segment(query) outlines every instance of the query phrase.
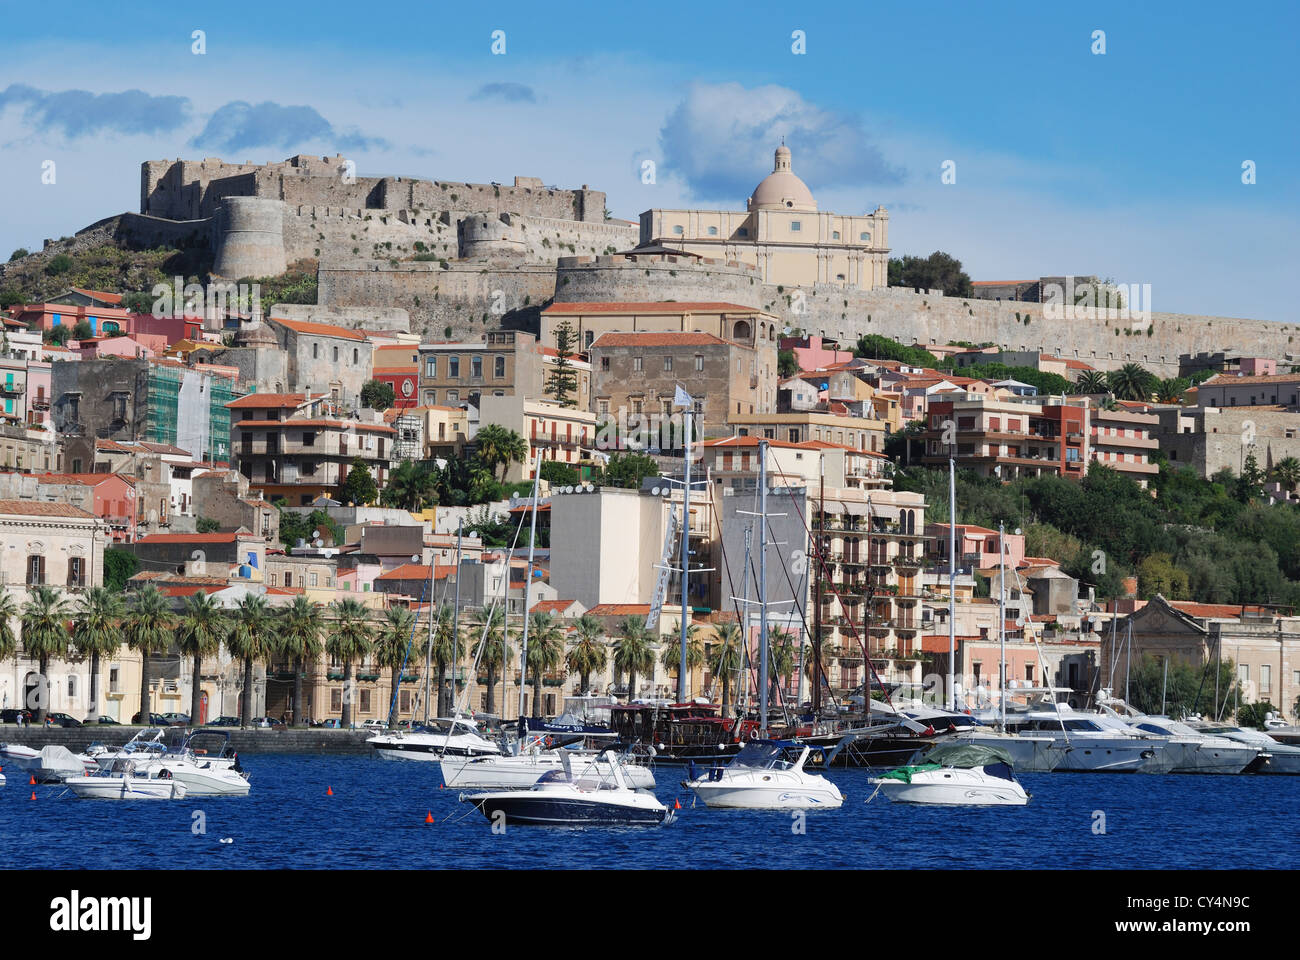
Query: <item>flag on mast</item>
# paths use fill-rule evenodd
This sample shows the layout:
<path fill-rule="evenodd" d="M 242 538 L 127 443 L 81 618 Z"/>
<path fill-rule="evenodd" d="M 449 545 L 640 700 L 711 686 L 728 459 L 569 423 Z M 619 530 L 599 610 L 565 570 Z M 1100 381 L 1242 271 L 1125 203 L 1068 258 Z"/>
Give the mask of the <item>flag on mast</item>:
<path fill-rule="evenodd" d="M 683 388 L 679 383 L 675 390 L 675 394 L 673 403 L 674 407 L 683 408 L 691 408 L 693 405 L 693 399 Z"/>

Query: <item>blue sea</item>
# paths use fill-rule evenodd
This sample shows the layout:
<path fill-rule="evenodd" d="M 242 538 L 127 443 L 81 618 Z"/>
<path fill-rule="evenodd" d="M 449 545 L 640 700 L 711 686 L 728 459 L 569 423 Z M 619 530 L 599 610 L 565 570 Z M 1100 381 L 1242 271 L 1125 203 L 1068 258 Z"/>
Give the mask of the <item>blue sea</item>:
<path fill-rule="evenodd" d="M 79 800 L 57 786 L 31 786 L 11 769 L 0 793 L 0 847 L 6 867 L 57 869 L 326 869 L 623 868 L 1173 868 L 1194 869 L 1292 867 L 1300 858 L 1294 815 L 1300 807 L 1300 777 L 1022 774 L 1032 802 L 1024 808 L 942 808 L 893 805 L 881 795 L 870 803 L 867 771 L 837 769 L 830 774 L 847 797 L 841 810 L 809 812 L 801 825 L 790 813 L 708 810 L 679 785 L 685 769 L 666 765 L 656 771 L 661 801 L 682 804 L 675 823 L 659 828 L 585 828 L 512 827 L 498 836 L 475 808 L 459 802 L 457 791 L 441 789 L 438 765 L 354 757 L 262 754 L 241 758 L 253 784 L 250 797 L 130 802 Z"/>

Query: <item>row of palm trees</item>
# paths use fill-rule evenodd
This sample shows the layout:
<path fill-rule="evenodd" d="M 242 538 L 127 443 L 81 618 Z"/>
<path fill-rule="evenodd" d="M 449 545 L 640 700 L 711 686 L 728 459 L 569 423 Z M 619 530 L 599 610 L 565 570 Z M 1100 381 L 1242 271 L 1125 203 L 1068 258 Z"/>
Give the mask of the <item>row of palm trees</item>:
<path fill-rule="evenodd" d="M 242 667 L 242 722 L 247 725 L 253 713 L 254 667 L 279 658 L 293 663 L 292 715 L 296 724 L 307 723 L 302 686 L 307 666 L 326 654 L 343 665 L 342 725 L 352 725 L 354 666 L 370 655 L 378 666 L 391 670 L 391 690 L 398 690 L 404 664 L 428 659 L 435 665 L 438 715 L 445 715 L 453 705 L 445 677 L 459 650 L 469 659 L 482 640 L 478 664 L 487 674 L 486 710 L 496 713 L 496 685 L 512 661 L 520 631 L 507 629 L 499 606 L 470 612 L 464 637 L 458 637 L 453 609 L 448 604 L 434 608 L 432 630 L 417 628 L 415 611 L 395 606 L 379 614 L 352 597 L 325 606 L 300 594 L 287 607 L 271 608 L 264 595 L 246 595 L 234 608 L 225 608 L 203 591 L 188 597 L 180 611 L 173 611 L 168 598 L 152 585 L 130 595 L 130 600 L 105 587 L 91 587 L 72 600 L 49 586 L 34 586 L 20 609 L 8 592 L 0 589 L 0 661 L 16 658 L 20 643 L 12 625 L 18 621 L 23 654 L 38 662 L 40 676 L 47 676 L 50 660 L 77 656 L 91 659 L 90 711 L 98 712 L 101 659 L 113 656 L 123 643 L 141 655 L 140 717 L 146 721 L 151 714 L 151 658 L 166 653 L 173 645 L 193 663 L 190 717 L 199 717 L 203 661 L 225 651 Z M 530 615 L 526 667 L 532 683 L 532 713 L 540 714 L 544 677 L 561 667 L 579 677 L 582 691 L 590 689 L 591 678 L 612 664 L 617 678 L 626 677 L 629 696 L 636 696 L 638 678 L 653 671 L 656 655 L 666 671 L 675 675 L 680 667 L 680 626 L 675 624 L 661 648 L 641 617 L 626 617 L 610 636 L 602 620 L 587 613 L 573 622 L 571 635 L 551 613 L 538 611 Z M 724 711 L 730 711 L 732 682 L 743 666 L 743 635 L 737 624 L 718 624 L 707 647 L 699 626 L 687 628 L 687 666 L 691 672 L 705 665 L 721 682 Z M 770 645 L 772 690 L 794 670 L 796 635 L 774 630 Z M 43 696 L 35 704 L 35 720 L 42 723 L 49 704 Z M 395 697 L 388 720 L 394 722 Z"/>

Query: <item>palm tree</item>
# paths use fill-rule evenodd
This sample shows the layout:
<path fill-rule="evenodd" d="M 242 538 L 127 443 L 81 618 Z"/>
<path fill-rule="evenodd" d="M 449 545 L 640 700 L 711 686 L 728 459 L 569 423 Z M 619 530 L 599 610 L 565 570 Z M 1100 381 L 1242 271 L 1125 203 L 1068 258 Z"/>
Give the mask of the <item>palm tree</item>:
<path fill-rule="evenodd" d="M 502 481 L 510 464 L 514 462 L 522 462 L 527 455 L 527 444 L 518 432 L 497 424 L 489 424 L 480 428 L 476 436 L 476 441 L 479 459 L 493 474 L 498 466 L 502 466 Z"/>
<path fill-rule="evenodd" d="M 1188 389 L 1189 381 L 1179 377 L 1158 380 L 1154 392 L 1158 402 L 1169 404 L 1181 404 L 1183 393 Z"/>
<path fill-rule="evenodd" d="M 667 672 L 671 672 L 677 680 L 681 665 L 681 627 L 680 620 L 674 623 L 669 634 L 664 640 L 664 644 L 659 660 Z M 688 682 L 695 669 L 704 664 L 705 660 L 704 646 L 699 634 L 699 627 L 692 624 L 687 626 L 687 674 Z"/>
<path fill-rule="evenodd" d="M 589 614 L 583 614 L 574 624 L 574 640 L 566 656 L 566 664 L 570 672 L 578 673 L 580 677 L 580 693 L 585 695 L 588 691 L 590 678 L 592 673 L 603 671 L 607 664 L 606 638 L 603 622 Z"/>
<path fill-rule="evenodd" d="M 427 468 L 406 459 L 390 475 L 381 496 L 381 501 L 387 506 L 396 507 L 417 513 L 438 500 L 435 488 L 435 478 Z"/>
<path fill-rule="evenodd" d="M 435 663 L 435 674 L 438 684 L 437 716 L 447 716 L 450 711 L 450 701 L 454 701 L 456 695 L 455 676 L 458 665 L 452 662 L 455 658 L 459 646 L 457 642 L 455 610 L 451 604 L 443 604 L 435 608 L 431 607 L 431 614 L 434 618 L 432 647 L 429 652 L 429 658 Z M 453 677 L 450 692 L 446 688 L 447 664 L 451 664 Z"/>
<path fill-rule="evenodd" d="M 1109 389 L 1106 376 L 1102 371 L 1091 370 L 1083 372 L 1075 383 L 1074 394 L 1102 394 L 1107 393 Z"/>
<path fill-rule="evenodd" d="M 559 666 L 564 657 L 564 632 L 550 612 L 537 611 L 530 615 L 528 646 L 526 653 L 527 667 L 531 673 L 533 690 L 532 717 L 541 717 L 543 675 Z"/>
<path fill-rule="evenodd" d="M 1120 400 L 1141 401 L 1149 400 L 1156 387 L 1156 377 L 1138 363 L 1127 363 L 1118 370 L 1110 372 L 1107 377 L 1107 381 L 1114 396 Z"/>
<path fill-rule="evenodd" d="M 273 632 L 276 626 L 274 616 L 264 595 L 250 595 L 242 599 L 235 610 L 233 628 L 227 632 L 226 645 L 233 658 L 243 662 L 243 686 L 240 716 L 242 727 L 246 727 L 251 718 L 253 707 L 253 683 L 255 662 L 268 660 L 274 651 L 275 643 Z"/>
<path fill-rule="evenodd" d="M 498 670 L 502 670 L 512 651 L 505 634 L 503 613 L 500 608 L 494 606 L 479 610 L 476 614 L 475 621 L 483 646 L 479 661 L 487 672 L 487 714 L 495 714 L 495 684 Z M 504 675 L 503 678 L 503 698 L 505 691 Z"/>
<path fill-rule="evenodd" d="M 0 585 L 0 662 L 11 659 L 17 659 L 18 640 L 13 628 L 13 621 L 20 615 L 12 595 L 4 587 Z"/>
<path fill-rule="evenodd" d="M 191 722 L 196 725 L 200 723 L 202 664 L 203 657 L 217 655 L 230 629 L 229 621 L 219 603 L 209 594 L 200 591 L 191 596 L 186 602 L 176 634 L 177 644 L 182 653 L 192 658 L 192 687 L 190 711 Z"/>
<path fill-rule="evenodd" d="M 23 647 L 27 656 L 39 661 L 39 673 L 43 687 L 34 709 L 34 723 L 43 724 L 48 707 L 48 666 L 51 657 L 67 657 L 70 640 L 66 624 L 71 612 L 64 598 L 50 586 L 33 586 L 22 610 L 21 619 Z"/>
<path fill-rule="evenodd" d="M 724 623 L 715 627 L 715 639 L 709 654 L 709 668 L 713 676 L 721 680 L 723 690 L 722 694 L 723 716 L 730 716 L 730 707 L 731 677 L 740 669 L 742 658 L 742 633 L 738 624 Z"/>
<path fill-rule="evenodd" d="M 1274 465 L 1272 472 L 1273 479 L 1281 485 L 1288 492 L 1293 491 L 1300 482 L 1300 460 L 1292 456 L 1287 456 Z"/>
<path fill-rule="evenodd" d="M 149 658 L 165 651 L 171 642 L 174 619 L 168 600 L 156 587 L 149 585 L 138 592 L 133 605 L 126 615 L 123 630 L 128 646 L 141 654 L 140 722 L 149 726 L 152 716 L 150 698 L 151 680 Z"/>
<path fill-rule="evenodd" d="M 89 720 L 99 715 L 99 678 L 101 657 L 115 652 L 122 642 L 121 618 L 122 610 L 120 595 L 104 587 L 90 587 L 81 597 L 74 615 L 72 642 L 76 650 L 83 656 L 91 658 Z"/>
<path fill-rule="evenodd" d="M 325 647 L 330 655 L 342 661 L 344 665 L 344 682 L 341 720 L 343 727 L 350 728 L 352 720 L 353 664 L 370 652 L 373 643 L 367 608 L 358 599 L 346 598 L 334 603 L 335 621 Z"/>
<path fill-rule="evenodd" d="M 301 594 L 296 596 L 292 604 L 284 610 L 281 616 L 280 652 L 293 660 L 294 668 L 294 685 L 292 714 L 294 725 L 305 725 L 309 719 L 303 705 L 303 680 L 307 662 L 317 662 L 323 651 L 322 637 L 324 626 L 321 605 Z"/>
<path fill-rule="evenodd" d="M 811 640 L 807 648 L 804 670 L 811 687 L 823 682 L 816 674 L 817 661 L 814 656 L 814 651 Z M 820 660 L 823 674 L 827 672 L 827 667 L 834 655 L 835 645 L 831 638 L 823 638 L 821 645 L 821 655 Z M 871 672 L 867 670 L 868 677 Z"/>
<path fill-rule="evenodd" d="M 377 665 L 390 668 L 392 697 L 388 714 L 389 728 L 395 726 L 402 666 L 406 661 L 409 647 L 415 652 L 422 655 L 423 651 L 414 638 L 416 614 L 407 607 L 395 606 L 386 610 L 374 642 L 374 652 Z"/>
<path fill-rule="evenodd" d="M 794 667 L 795 653 L 798 639 L 796 634 L 777 628 L 769 631 L 768 652 L 769 650 L 770 690 L 769 699 L 771 703 L 776 701 L 781 679 L 788 678 Z"/>
<path fill-rule="evenodd" d="M 629 616 L 618 626 L 618 636 L 613 645 L 613 662 L 616 673 L 626 673 L 629 679 L 628 686 L 628 701 L 635 699 L 637 692 L 637 679 L 640 672 L 653 670 L 655 646 L 652 637 L 646 628 L 644 618 Z"/>

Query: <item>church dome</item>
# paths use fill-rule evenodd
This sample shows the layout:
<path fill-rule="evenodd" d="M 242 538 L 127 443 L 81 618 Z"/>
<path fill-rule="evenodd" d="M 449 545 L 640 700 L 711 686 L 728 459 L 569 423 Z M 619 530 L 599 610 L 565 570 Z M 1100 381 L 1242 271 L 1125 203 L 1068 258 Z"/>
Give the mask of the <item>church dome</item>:
<path fill-rule="evenodd" d="M 774 171 L 760 182 L 748 202 L 748 209 L 752 211 L 758 209 L 780 209 L 804 212 L 816 212 L 817 206 L 811 192 L 804 182 L 791 171 L 791 151 L 783 144 L 775 150 Z"/>

